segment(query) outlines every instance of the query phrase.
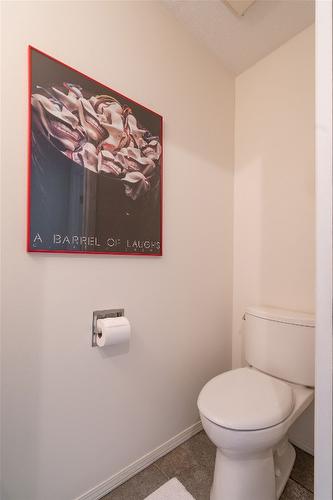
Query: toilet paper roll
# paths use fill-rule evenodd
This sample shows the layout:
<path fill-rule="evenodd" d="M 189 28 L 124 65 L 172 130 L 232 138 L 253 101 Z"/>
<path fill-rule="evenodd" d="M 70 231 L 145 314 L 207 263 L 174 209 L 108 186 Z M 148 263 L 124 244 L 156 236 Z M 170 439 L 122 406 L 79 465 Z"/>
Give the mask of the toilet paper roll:
<path fill-rule="evenodd" d="M 131 327 L 129 322 L 127 318 L 123 316 L 119 317 L 110 317 L 97 320 L 97 345 L 100 347 L 115 345 L 128 342 L 130 338 L 131 332 Z"/>

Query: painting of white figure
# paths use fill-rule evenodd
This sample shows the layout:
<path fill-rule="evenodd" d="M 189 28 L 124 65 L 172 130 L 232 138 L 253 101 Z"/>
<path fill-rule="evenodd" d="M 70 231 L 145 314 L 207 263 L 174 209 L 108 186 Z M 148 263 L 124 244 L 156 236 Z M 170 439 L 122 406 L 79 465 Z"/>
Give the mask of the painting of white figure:
<path fill-rule="evenodd" d="M 29 193 L 28 251 L 50 252 L 99 253 L 140 255 L 162 255 L 162 216 L 162 117 L 158 114 L 36 49 L 30 47 L 30 82 Z"/>

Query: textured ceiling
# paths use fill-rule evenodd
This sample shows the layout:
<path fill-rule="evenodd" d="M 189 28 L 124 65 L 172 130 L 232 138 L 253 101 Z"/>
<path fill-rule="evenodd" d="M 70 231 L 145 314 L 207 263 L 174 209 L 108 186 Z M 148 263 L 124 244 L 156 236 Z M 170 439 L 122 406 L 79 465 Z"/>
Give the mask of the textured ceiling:
<path fill-rule="evenodd" d="M 238 17 L 220 0 L 164 0 L 164 3 L 171 11 L 181 21 L 215 53 L 223 63 L 225 67 L 235 74 L 240 73 L 314 22 L 314 0 L 257 0 L 248 10 L 243 17 Z"/>

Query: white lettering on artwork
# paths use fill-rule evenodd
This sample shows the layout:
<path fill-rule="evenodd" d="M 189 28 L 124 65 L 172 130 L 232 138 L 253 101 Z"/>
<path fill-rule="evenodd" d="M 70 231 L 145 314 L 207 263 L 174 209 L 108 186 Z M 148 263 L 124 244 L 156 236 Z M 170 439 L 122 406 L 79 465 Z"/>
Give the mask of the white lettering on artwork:
<path fill-rule="evenodd" d="M 160 251 L 160 243 L 159 241 L 145 240 L 127 240 L 126 245 L 127 249 L 130 249 L 136 251 L 141 250 L 149 250 L 151 251 L 155 249 Z"/>
<path fill-rule="evenodd" d="M 34 243 L 38 242 L 41 243 L 43 242 L 41 237 L 39 233 L 37 233 L 33 240 L 33 244 Z"/>
<path fill-rule="evenodd" d="M 95 236 L 89 236 L 69 235 L 53 234 L 53 243 L 56 245 L 69 245 L 76 246 L 81 245 L 92 246 L 97 247 L 95 246 L 100 246 L 100 244 L 97 237 Z"/>
<path fill-rule="evenodd" d="M 120 245 L 121 244 L 121 240 L 118 238 L 113 238 L 111 237 L 107 239 L 107 245 L 110 247 L 115 247 Z"/>

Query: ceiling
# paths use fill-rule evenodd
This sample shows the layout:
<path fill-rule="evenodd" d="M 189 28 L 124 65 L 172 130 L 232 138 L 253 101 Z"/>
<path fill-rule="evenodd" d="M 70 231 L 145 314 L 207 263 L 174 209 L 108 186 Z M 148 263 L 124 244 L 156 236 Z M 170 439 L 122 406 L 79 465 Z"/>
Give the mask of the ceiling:
<path fill-rule="evenodd" d="M 235 74 L 240 73 L 314 22 L 314 0 L 257 0 L 248 9 L 243 17 L 238 16 L 221 0 L 164 0 L 164 3 L 178 19 L 185 23 L 191 31 L 205 43 L 207 47 L 217 55 L 228 70 Z"/>

